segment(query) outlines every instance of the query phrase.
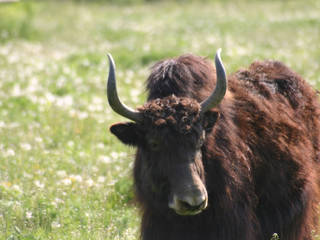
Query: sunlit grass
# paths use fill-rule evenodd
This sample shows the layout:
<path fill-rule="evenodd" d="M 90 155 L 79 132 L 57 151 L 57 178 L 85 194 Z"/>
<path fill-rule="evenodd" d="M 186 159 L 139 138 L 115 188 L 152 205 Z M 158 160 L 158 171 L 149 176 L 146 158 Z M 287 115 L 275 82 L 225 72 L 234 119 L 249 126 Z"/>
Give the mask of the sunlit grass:
<path fill-rule="evenodd" d="M 320 17 L 320 2 L 316 0 L 298 1 L 258 1 L 243 0 L 238 1 L 191 3 L 159 3 L 132 5 L 111 5 L 100 1 L 93 3 L 23 1 L 15 4 L 0 4 L 0 239 L 138 239 L 139 217 L 133 199 L 131 171 L 134 151 L 124 146 L 108 133 L 108 128 L 112 123 L 125 120 L 113 113 L 107 105 L 105 90 L 107 70 L 106 53 L 110 52 L 115 58 L 121 98 L 129 105 L 136 106 L 143 103 L 145 98 L 144 83 L 149 68 L 155 61 L 189 52 L 199 55 L 212 57 L 218 47 L 223 47 L 222 57 L 229 74 L 257 59 L 275 59 L 283 61 L 301 75 L 316 88 L 320 89 Z"/>

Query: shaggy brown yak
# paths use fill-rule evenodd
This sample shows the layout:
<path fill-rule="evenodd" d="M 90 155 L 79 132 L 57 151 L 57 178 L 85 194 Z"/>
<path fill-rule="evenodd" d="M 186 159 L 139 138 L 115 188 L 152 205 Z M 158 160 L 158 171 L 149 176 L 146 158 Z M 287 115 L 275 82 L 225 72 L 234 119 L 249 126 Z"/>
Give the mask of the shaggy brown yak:
<path fill-rule="evenodd" d="M 320 157 L 320 107 L 315 91 L 297 74 L 280 62 L 272 61 L 255 62 L 246 70 L 241 70 L 228 77 L 228 88 L 225 73 L 218 51 L 215 61 L 216 69 L 207 59 L 191 55 L 186 55 L 156 63 L 147 81 L 148 101 L 145 105 L 137 110 L 130 109 L 121 103 L 117 95 L 114 64 L 109 54 L 110 68 L 108 83 L 108 101 L 115 112 L 134 121 L 114 124 L 110 130 L 124 143 L 137 147 L 134 169 L 134 180 L 137 199 L 140 204 L 142 213 L 141 238 L 145 240 L 269 240 L 273 233 L 278 233 L 281 240 L 312 240 L 312 230 L 316 228 L 318 217 L 317 213 Z"/>

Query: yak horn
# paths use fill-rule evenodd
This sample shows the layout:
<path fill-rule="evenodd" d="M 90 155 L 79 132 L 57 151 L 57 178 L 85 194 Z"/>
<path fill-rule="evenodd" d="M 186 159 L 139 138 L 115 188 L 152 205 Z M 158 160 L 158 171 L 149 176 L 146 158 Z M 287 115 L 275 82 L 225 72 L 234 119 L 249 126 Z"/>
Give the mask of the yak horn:
<path fill-rule="evenodd" d="M 227 88 L 227 84 L 226 73 L 222 62 L 220 56 L 221 48 L 217 50 L 215 57 L 216 74 L 217 78 L 215 90 L 213 92 L 207 99 L 202 102 L 201 103 L 201 113 L 204 113 L 210 109 L 216 106 L 221 102 L 224 97 L 226 93 Z"/>
<path fill-rule="evenodd" d="M 115 70 L 115 66 L 114 61 L 111 55 L 112 54 L 108 54 L 109 66 L 109 73 L 107 85 L 107 93 L 108 101 L 111 107 L 114 111 L 120 115 L 136 122 L 138 122 L 142 120 L 142 113 L 139 112 L 131 109 L 122 103 L 119 98 L 117 92 L 116 81 Z"/>

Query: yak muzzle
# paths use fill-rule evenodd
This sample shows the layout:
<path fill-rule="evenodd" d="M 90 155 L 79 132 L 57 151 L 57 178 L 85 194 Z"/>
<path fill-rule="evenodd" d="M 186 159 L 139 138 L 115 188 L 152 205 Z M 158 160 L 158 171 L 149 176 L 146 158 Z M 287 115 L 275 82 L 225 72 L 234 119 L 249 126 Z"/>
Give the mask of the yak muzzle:
<path fill-rule="evenodd" d="M 170 200 L 169 201 L 169 207 L 174 210 L 177 214 L 182 215 L 194 215 L 198 214 L 203 211 L 207 207 L 208 203 L 208 199 L 207 192 L 204 187 L 202 190 L 198 189 L 196 189 L 186 194 L 173 194 Z"/>

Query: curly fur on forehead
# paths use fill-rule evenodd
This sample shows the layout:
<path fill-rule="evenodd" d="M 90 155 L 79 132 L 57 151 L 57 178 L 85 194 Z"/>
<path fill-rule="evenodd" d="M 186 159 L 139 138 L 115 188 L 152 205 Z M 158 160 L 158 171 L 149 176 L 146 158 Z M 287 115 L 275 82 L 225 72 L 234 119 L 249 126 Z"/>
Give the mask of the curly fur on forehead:
<path fill-rule="evenodd" d="M 148 102 L 142 107 L 138 110 L 144 114 L 144 123 L 147 125 L 153 125 L 158 127 L 162 127 L 167 126 L 172 128 L 180 133 L 185 134 L 190 132 L 195 123 L 200 119 L 200 104 L 196 100 L 188 98 L 181 97 L 181 98 L 172 95 L 161 99 L 158 98 Z"/>

